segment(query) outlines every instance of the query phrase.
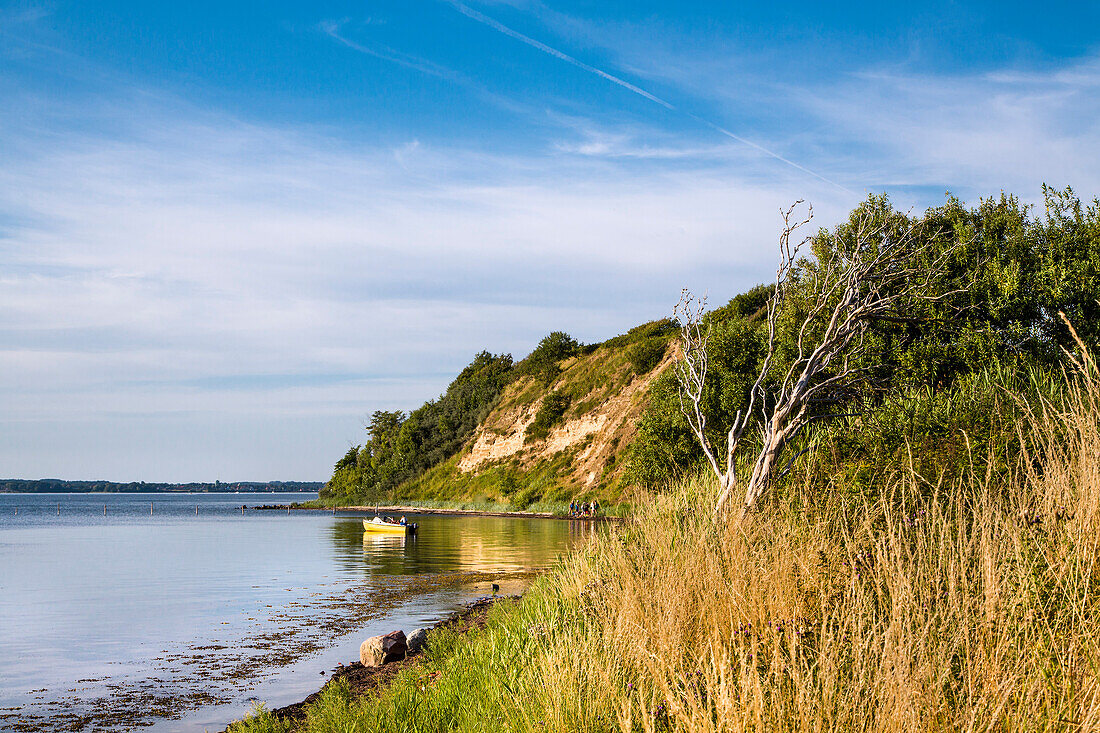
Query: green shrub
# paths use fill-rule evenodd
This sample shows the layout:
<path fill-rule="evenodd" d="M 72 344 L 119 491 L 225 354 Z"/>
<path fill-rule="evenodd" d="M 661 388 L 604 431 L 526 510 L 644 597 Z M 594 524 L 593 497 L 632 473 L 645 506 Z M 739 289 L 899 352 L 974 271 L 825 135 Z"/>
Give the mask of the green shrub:
<path fill-rule="evenodd" d="M 667 349 L 668 338 L 659 336 L 644 340 L 631 347 L 628 353 L 628 358 L 635 374 L 641 376 L 647 374 L 661 362 Z"/>
<path fill-rule="evenodd" d="M 542 493 L 538 486 L 529 485 L 511 497 L 511 503 L 514 509 L 521 510 L 526 509 L 541 498 Z"/>
<path fill-rule="evenodd" d="M 556 331 L 545 336 L 528 357 L 517 365 L 517 370 L 519 374 L 531 375 L 544 386 L 548 386 L 556 380 L 561 371 L 559 362 L 576 355 L 581 348 L 580 343 L 566 332 Z"/>
<path fill-rule="evenodd" d="M 565 412 L 569 407 L 572 401 L 570 395 L 555 391 L 545 397 L 542 402 L 533 422 L 527 429 L 525 437 L 525 443 L 533 442 L 547 437 L 551 428 L 560 422 Z"/>
<path fill-rule="evenodd" d="M 520 482 L 515 473 L 510 470 L 506 470 L 503 474 L 500 484 L 500 492 L 505 498 L 509 498 L 519 490 Z"/>
<path fill-rule="evenodd" d="M 626 333 L 608 339 L 596 346 L 610 348 L 618 348 L 628 346 L 650 338 L 665 337 L 670 337 L 678 331 L 680 325 L 669 317 L 655 321 L 652 321 L 633 328 Z"/>

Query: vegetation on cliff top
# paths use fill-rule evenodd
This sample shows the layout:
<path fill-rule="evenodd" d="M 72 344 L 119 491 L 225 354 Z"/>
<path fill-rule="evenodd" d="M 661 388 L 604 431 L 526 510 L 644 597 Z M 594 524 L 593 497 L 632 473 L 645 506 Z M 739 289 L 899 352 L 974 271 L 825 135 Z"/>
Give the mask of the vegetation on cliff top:
<path fill-rule="evenodd" d="M 811 424 L 789 451 L 809 464 L 825 453 L 830 457 L 829 471 L 820 480 L 836 479 L 849 490 L 866 491 L 879 486 L 882 473 L 912 459 L 929 470 L 934 465 L 957 474 L 975 441 L 993 450 L 1002 462 L 1011 460 L 1014 450 L 1014 403 L 1003 399 L 1006 389 L 1049 391 L 1065 348 L 1074 345 L 1061 313 L 1076 325 L 1086 343 L 1095 345 L 1100 332 L 1095 316 L 1100 285 L 1100 205 L 1084 207 L 1070 191 L 1045 190 L 1045 215 L 1036 218 L 1013 197 L 1003 195 L 969 210 L 955 199 L 916 218 L 894 210 L 884 197 L 872 197 L 838 227 L 818 232 L 809 243 L 814 257 L 798 262 L 777 321 L 775 363 L 763 386 L 759 413 L 769 412 L 782 375 L 798 354 L 799 335 L 822 330 L 828 310 L 816 319 L 805 320 L 813 301 L 813 276 L 822 263 L 851 256 L 853 246 L 880 248 L 903 236 L 912 237 L 909 258 L 893 265 L 920 271 L 923 262 L 942 261 L 942 271 L 909 309 L 870 321 L 858 353 L 844 354 L 845 367 L 855 376 L 809 404 Z M 706 436 L 718 454 L 724 453 L 729 425 L 744 408 L 766 352 L 767 324 L 760 311 L 769 291 L 757 288 L 707 316 L 709 369 L 700 404 L 707 417 Z M 681 406 L 680 388 L 674 374 L 666 373 L 656 382 L 631 451 L 630 479 L 655 489 L 697 469 L 701 453 Z M 858 228 L 880 232 L 879 237 L 856 243 Z M 824 375 L 836 375 L 842 369 L 837 362 Z M 750 429 L 745 440 L 751 444 L 756 434 Z"/>

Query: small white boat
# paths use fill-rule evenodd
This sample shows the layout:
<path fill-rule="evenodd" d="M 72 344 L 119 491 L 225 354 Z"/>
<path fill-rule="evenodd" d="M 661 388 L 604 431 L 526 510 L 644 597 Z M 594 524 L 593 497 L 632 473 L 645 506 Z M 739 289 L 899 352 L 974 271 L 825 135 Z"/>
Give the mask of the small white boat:
<path fill-rule="evenodd" d="M 376 516 L 372 520 L 363 519 L 364 530 L 370 532 L 377 532 L 395 534 L 411 534 L 415 533 L 418 525 L 412 523 L 404 525 L 384 520 L 380 517 Z"/>

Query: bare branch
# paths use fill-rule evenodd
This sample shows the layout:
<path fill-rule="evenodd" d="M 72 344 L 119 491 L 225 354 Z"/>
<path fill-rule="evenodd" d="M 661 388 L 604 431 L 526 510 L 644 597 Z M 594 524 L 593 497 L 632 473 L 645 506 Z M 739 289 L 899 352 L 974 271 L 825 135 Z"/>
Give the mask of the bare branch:
<path fill-rule="evenodd" d="M 682 355 L 676 366 L 676 374 L 679 386 L 678 393 L 681 411 L 685 416 L 692 431 L 699 443 L 716 477 L 723 481 L 724 473 L 718 463 L 706 433 L 706 415 L 702 408 L 702 402 L 708 366 L 707 345 L 710 330 L 704 327 L 703 316 L 706 310 L 706 296 L 698 298 L 685 288 L 681 294 L 681 298 L 674 310 L 674 316 L 681 322 Z"/>
<path fill-rule="evenodd" d="M 911 322 L 920 304 L 939 302 L 963 291 L 937 291 L 935 287 L 961 242 L 932 252 L 937 242 L 921 239 L 915 223 L 896 231 L 897 220 L 876 220 L 869 213 L 850 224 L 845 240 L 837 239 L 835 248 L 819 260 L 799 260 L 798 253 L 810 238 L 796 239 L 796 232 L 812 220 L 812 207 L 803 219 L 795 215 L 801 200 L 782 212 L 783 222 L 774 290 L 766 306 L 767 339 L 762 363 L 744 408 L 738 411 L 728 429 L 724 462 L 719 462 L 706 434 L 706 417 L 702 403 L 707 374 L 707 343 L 709 332 L 702 324 L 706 301 L 684 290 L 675 311 L 682 324 L 683 356 L 677 366 L 681 409 L 722 487 L 715 511 L 723 515 L 736 480 L 735 454 L 749 425 L 759 419 L 761 446 L 746 482 L 741 515 L 751 509 L 776 476 L 785 475 L 802 452 L 777 469 L 777 461 L 785 446 L 814 418 L 809 405 L 833 400 L 867 381 L 871 368 L 863 364 L 871 355 L 867 333 L 877 321 Z M 794 341 L 794 354 L 770 400 L 765 400 L 764 389 L 776 361 L 778 318 L 796 287 L 804 303 Z"/>

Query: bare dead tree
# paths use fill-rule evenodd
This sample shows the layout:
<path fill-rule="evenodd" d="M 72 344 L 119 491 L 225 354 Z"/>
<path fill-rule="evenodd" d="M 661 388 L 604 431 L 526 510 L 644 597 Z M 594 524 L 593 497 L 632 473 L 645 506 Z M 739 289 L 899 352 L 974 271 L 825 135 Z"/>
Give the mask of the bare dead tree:
<path fill-rule="evenodd" d="M 956 246 L 947 247 L 929 260 L 930 243 L 918 241 L 912 222 L 899 233 L 892 232 L 889 221 L 875 221 L 867 215 L 854 222 L 850 249 L 836 248 L 826 259 L 813 262 L 798 259 L 799 251 L 810 237 L 795 241 L 798 231 L 812 220 L 812 206 L 803 219 L 795 216 L 801 200 L 782 213 L 784 223 L 779 242 L 780 255 L 774 290 L 766 305 L 767 338 L 763 361 L 744 408 L 736 413 L 727 433 L 724 461 L 720 461 L 706 434 L 706 414 L 702 403 L 707 371 L 707 346 L 709 331 L 704 322 L 706 300 L 684 290 L 674 312 L 682 326 L 682 356 L 676 366 L 681 408 L 721 488 L 715 511 L 723 516 L 738 483 L 736 453 L 748 426 L 758 417 L 761 444 L 745 483 L 741 517 L 753 507 L 775 479 L 789 471 L 795 458 L 778 468 L 783 449 L 812 421 L 814 403 L 828 400 L 830 394 L 851 389 L 868 374 L 870 361 L 866 336 L 873 323 L 882 320 L 912 320 L 909 311 L 916 303 L 940 300 L 960 291 L 933 293 L 933 281 L 941 276 Z M 795 339 L 794 356 L 770 400 L 764 393 L 765 384 L 776 363 L 778 315 L 796 283 L 808 304 Z"/>

